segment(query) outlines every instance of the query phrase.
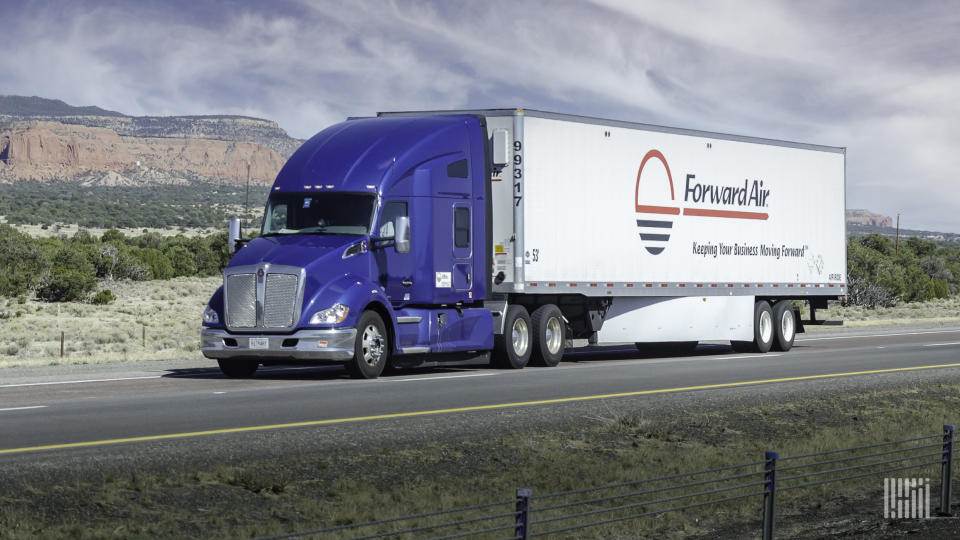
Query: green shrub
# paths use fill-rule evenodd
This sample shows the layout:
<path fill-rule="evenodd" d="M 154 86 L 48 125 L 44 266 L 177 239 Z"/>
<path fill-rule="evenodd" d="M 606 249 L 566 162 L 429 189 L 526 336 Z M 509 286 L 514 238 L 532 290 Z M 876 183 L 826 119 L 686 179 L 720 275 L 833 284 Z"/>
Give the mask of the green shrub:
<path fill-rule="evenodd" d="M 150 271 L 151 279 L 171 279 L 174 275 L 174 269 L 169 259 L 160 250 L 153 248 L 141 248 L 133 251 L 134 256 Z"/>
<path fill-rule="evenodd" d="M 83 301 L 96 286 L 96 279 L 92 272 L 86 272 L 70 269 L 54 271 L 47 281 L 37 292 L 38 297 L 49 302 Z"/>
<path fill-rule="evenodd" d="M 110 289 L 104 289 L 95 294 L 92 298 L 91 301 L 92 304 L 101 305 L 110 304 L 116 300 L 115 296 Z"/>
<path fill-rule="evenodd" d="M 950 295 L 950 287 L 946 280 L 937 278 L 931 280 L 930 287 L 930 293 L 933 298 L 948 298 Z"/>
<path fill-rule="evenodd" d="M 37 287 L 41 282 L 43 278 L 50 270 L 50 262 L 46 253 L 31 237 L 16 230 L 11 226 L 3 224 L 0 227 L 0 268 L 4 268 L 0 275 L 0 296 L 20 296 L 25 295 Z"/>

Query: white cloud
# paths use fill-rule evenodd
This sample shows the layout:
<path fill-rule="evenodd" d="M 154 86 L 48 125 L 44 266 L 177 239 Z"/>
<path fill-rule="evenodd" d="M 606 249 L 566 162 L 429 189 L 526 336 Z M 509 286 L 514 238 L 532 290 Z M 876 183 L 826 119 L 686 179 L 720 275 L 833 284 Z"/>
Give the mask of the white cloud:
<path fill-rule="evenodd" d="M 229 10 L 201 1 L 166 7 L 122 3 L 110 4 L 28 2 L 15 10 L 4 9 L 15 50 L 0 57 L 0 92 L 58 98 L 77 105 L 93 104 L 133 114 L 244 114 L 275 119 L 294 136 L 305 137 L 347 116 L 371 114 L 379 110 L 505 107 L 520 106 L 848 147 L 848 204 L 890 214 L 900 211 L 911 227 L 960 231 L 960 194 L 952 177 L 960 162 L 952 146 L 960 137 L 960 56 L 960 11 L 941 3 L 691 1 L 493 2 L 364 1 L 252 4 Z"/>

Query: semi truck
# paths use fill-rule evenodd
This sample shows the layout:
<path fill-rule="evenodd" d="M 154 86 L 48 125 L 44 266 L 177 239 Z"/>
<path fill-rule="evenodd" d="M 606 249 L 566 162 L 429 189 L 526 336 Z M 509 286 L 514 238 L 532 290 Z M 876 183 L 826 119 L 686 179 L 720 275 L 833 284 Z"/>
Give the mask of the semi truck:
<path fill-rule="evenodd" d="M 235 251 L 202 316 L 201 349 L 229 377 L 252 377 L 260 365 L 306 362 L 343 364 L 354 378 L 376 378 L 386 369 L 483 357 L 497 367 L 556 366 L 573 344 L 672 344 L 688 347 L 702 341 L 729 341 L 737 351 L 790 350 L 804 323 L 815 322 L 815 310 L 845 295 L 845 148 L 841 148 L 519 109 L 379 113 L 330 126 L 306 141 L 283 166 L 269 192 L 259 236 L 241 240 L 236 220 L 231 224 L 229 245 Z M 800 321 L 802 301 L 810 305 L 810 321 Z"/>

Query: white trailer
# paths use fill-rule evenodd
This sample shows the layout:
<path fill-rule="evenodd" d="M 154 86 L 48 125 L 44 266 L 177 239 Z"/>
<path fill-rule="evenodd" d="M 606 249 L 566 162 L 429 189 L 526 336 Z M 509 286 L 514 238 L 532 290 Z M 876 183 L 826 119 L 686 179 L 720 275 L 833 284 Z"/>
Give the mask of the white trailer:
<path fill-rule="evenodd" d="M 696 342 L 706 340 L 730 340 L 736 349 L 790 349 L 795 333 L 804 329 L 790 300 L 808 301 L 812 312 L 846 293 L 845 218 L 845 148 L 841 148 L 516 109 L 450 112 L 474 114 L 485 118 L 490 145 L 492 290 L 500 295 L 487 303 L 498 316 L 501 354 L 509 357 L 519 328 L 531 322 L 534 356 L 553 364 L 557 329 L 566 344 L 570 338 L 587 338 L 596 343 Z M 546 305 L 562 324 L 551 332 L 535 315 Z M 530 322 L 521 311 L 535 314 Z"/>

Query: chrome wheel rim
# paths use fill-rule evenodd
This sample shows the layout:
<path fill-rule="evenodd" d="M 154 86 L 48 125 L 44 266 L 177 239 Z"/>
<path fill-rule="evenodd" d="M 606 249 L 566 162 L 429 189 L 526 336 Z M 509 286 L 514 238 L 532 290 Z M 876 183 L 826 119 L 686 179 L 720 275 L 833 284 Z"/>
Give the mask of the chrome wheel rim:
<path fill-rule="evenodd" d="M 525 355 L 529 344 L 529 331 L 527 323 L 522 318 L 518 318 L 513 322 L 512 333 L 512 341 L 513 349 L 516 355 L 521 357 Z"/>
<path fill-rule="evenodd" d="M 557 354 L 560 350 L 562 346 L 562 328 L 559 319 L 553 317 L 548 320 L 545 331 L 545 342 L 547 350 L 552 354 Z"/>
<path fill-rule="evenodd" d="M 793 339 L 795 328 L 795 323 L 793 313 L 787 309 L 783 314 L 781 322 L 781 334 L 784 340 L 789 343 Z"/>
<path fill-rule="evenodd" d="M 764 344 L 765 343 L 771 342 L 773 330 L 772 316 L 770 312 L 765 310 L 761 313 L 760 320 L 760 338 Z"/>
<path fill-rule="evenodd" d="M 378 364 L 383 354 L 384 345 L 383 340 L 383 336 L 377 327 L 371 324 L 366 327 L 363 331 L 361 343 L 363 361 L 370 366 L 374 366 Z"/>

